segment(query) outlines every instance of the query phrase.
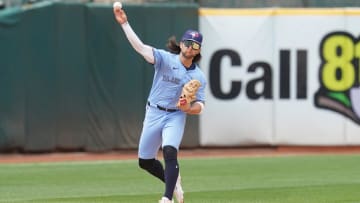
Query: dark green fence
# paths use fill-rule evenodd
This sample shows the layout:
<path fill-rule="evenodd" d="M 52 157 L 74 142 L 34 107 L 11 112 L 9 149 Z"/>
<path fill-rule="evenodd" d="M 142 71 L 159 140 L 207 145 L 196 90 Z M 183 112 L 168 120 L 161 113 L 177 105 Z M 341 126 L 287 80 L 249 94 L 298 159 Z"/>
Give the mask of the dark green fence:
<path fill-rule="evenodd" d="M 120 149 L 136 148 L 141 131 L 146 99 L 150 88 L 153 74 L 153 67 L 145 62 L 130 46 L 120 26 L 115 22 L 111 6 L 91 3 L 80 4 L 41 2 L 30 7 L 7 9 L 0 12 L 0 151 L 20 150 L 25 152 L 68 151 L 104 151 Z M 131 25 L 143 41 L 158 48 L 164 48 L 168 37 L 174 34 L 179 38 L 187 28 L 198 28 L 197 6 L 192 4 L 145 4 L 143 5 L 130 5 L 126 8 Z M 184 140 L 182 146 L 187 147 L 198 146 L 198 117 L 189 117 Z"/>

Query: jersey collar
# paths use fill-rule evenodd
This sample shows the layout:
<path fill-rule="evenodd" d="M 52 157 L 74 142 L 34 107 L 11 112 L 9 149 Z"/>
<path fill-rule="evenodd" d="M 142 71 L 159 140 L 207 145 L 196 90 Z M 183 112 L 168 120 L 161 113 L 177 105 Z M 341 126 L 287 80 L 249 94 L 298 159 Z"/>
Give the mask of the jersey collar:
<path fill-rule="evenodd" d="M 189 68 L 186 68 L 184 65 L 184 68 L 188 71 L 193 70 L 197 67 L 196 66 L 193 62 Z"/>

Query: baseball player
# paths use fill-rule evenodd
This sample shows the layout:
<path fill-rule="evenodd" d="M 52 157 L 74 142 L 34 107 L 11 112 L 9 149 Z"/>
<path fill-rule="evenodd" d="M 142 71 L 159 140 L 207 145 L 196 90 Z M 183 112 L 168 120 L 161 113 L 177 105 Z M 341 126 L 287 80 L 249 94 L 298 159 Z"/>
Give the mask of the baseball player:
<path fill-rule="evenodd" d="M 181 179 L 179 174 L 178 153 L 179 147 L 183 136 L 186 118 L 186 114 L 200 114 L 204 108 L 206 80 L 204 74 L 199 68 L 197 64 L 201 57 L 200 53 L 202 40 L 202 36 L 198 31 L 190 30 L 185 32 L 180 42 L 177 43 L 175 37 L 170 37 L 167 45 L 169 51 L 158 49 L 145 44 L 140 40 L 129 24 L 125 11 L 120 7 L 114 7 L 113 11 L 115 16 L 116 21 L 120 24 L 128 40 L 132 46 L 148 63 L 153 64 L 154 70 L 154 74 L 152 86 L 148 98 L 142 132 L 140 137 L 138 153 L 140 167 L 159 179 L 165 183 L 165 191 L 159 203 L 171 203 L 174 195 L 179 203 L 184 203 L 184 193 L 181 184 Z M 179 97 L 184 92 L 183 88 L 189 81 L 194 79 L 200 82 L 200 86 L 195 93 L 197 98 L 191 102 Z M 160 147 L 162 147 L 165 169 L 160 161 L 156 159 Z"/>

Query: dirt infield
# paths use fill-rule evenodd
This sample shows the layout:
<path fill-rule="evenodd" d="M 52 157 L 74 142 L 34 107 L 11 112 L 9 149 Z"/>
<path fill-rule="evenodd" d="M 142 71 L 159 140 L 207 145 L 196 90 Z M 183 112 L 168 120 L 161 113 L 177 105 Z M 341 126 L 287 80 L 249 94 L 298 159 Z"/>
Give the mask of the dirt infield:
<path fill-rule="evenodd" d="M 253 147 L 245 148 L 205 148 L 185 149 L 181 149 L 179 153 L 180 158 L 221 157 L 240 157 L 263 156 L 277 156 L 321 154 L 360 154 L 360 146 L 338 147 L 291 147 L 283 146 L 281 147 L 261 147 L 257 148 Z M 20 153 L 0 154 L 0 163 L 31 163 L 50 162 L 73 161 L 85 161 L 108 160 L 126 160 L 137 159 L 137 150 L 120 150 L 116 151 L 103 153 L 75 152 L 57 153 L 38 153 L 24 154 Z M 159 157 L 161 157 L 161 153 L 160 151 Z"/>

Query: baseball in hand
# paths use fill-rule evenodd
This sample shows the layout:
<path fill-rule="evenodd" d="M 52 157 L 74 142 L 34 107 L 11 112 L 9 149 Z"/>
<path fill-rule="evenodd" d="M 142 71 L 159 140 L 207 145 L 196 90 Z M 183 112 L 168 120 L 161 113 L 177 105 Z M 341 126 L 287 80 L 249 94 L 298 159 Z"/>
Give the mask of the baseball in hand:
<path fill-rule="evenodd" d="M 115 8 L 122 9 L 122 3 L 120 2 L 114 2 L 113 7 L 113 8 L 117 9 Z"/>

